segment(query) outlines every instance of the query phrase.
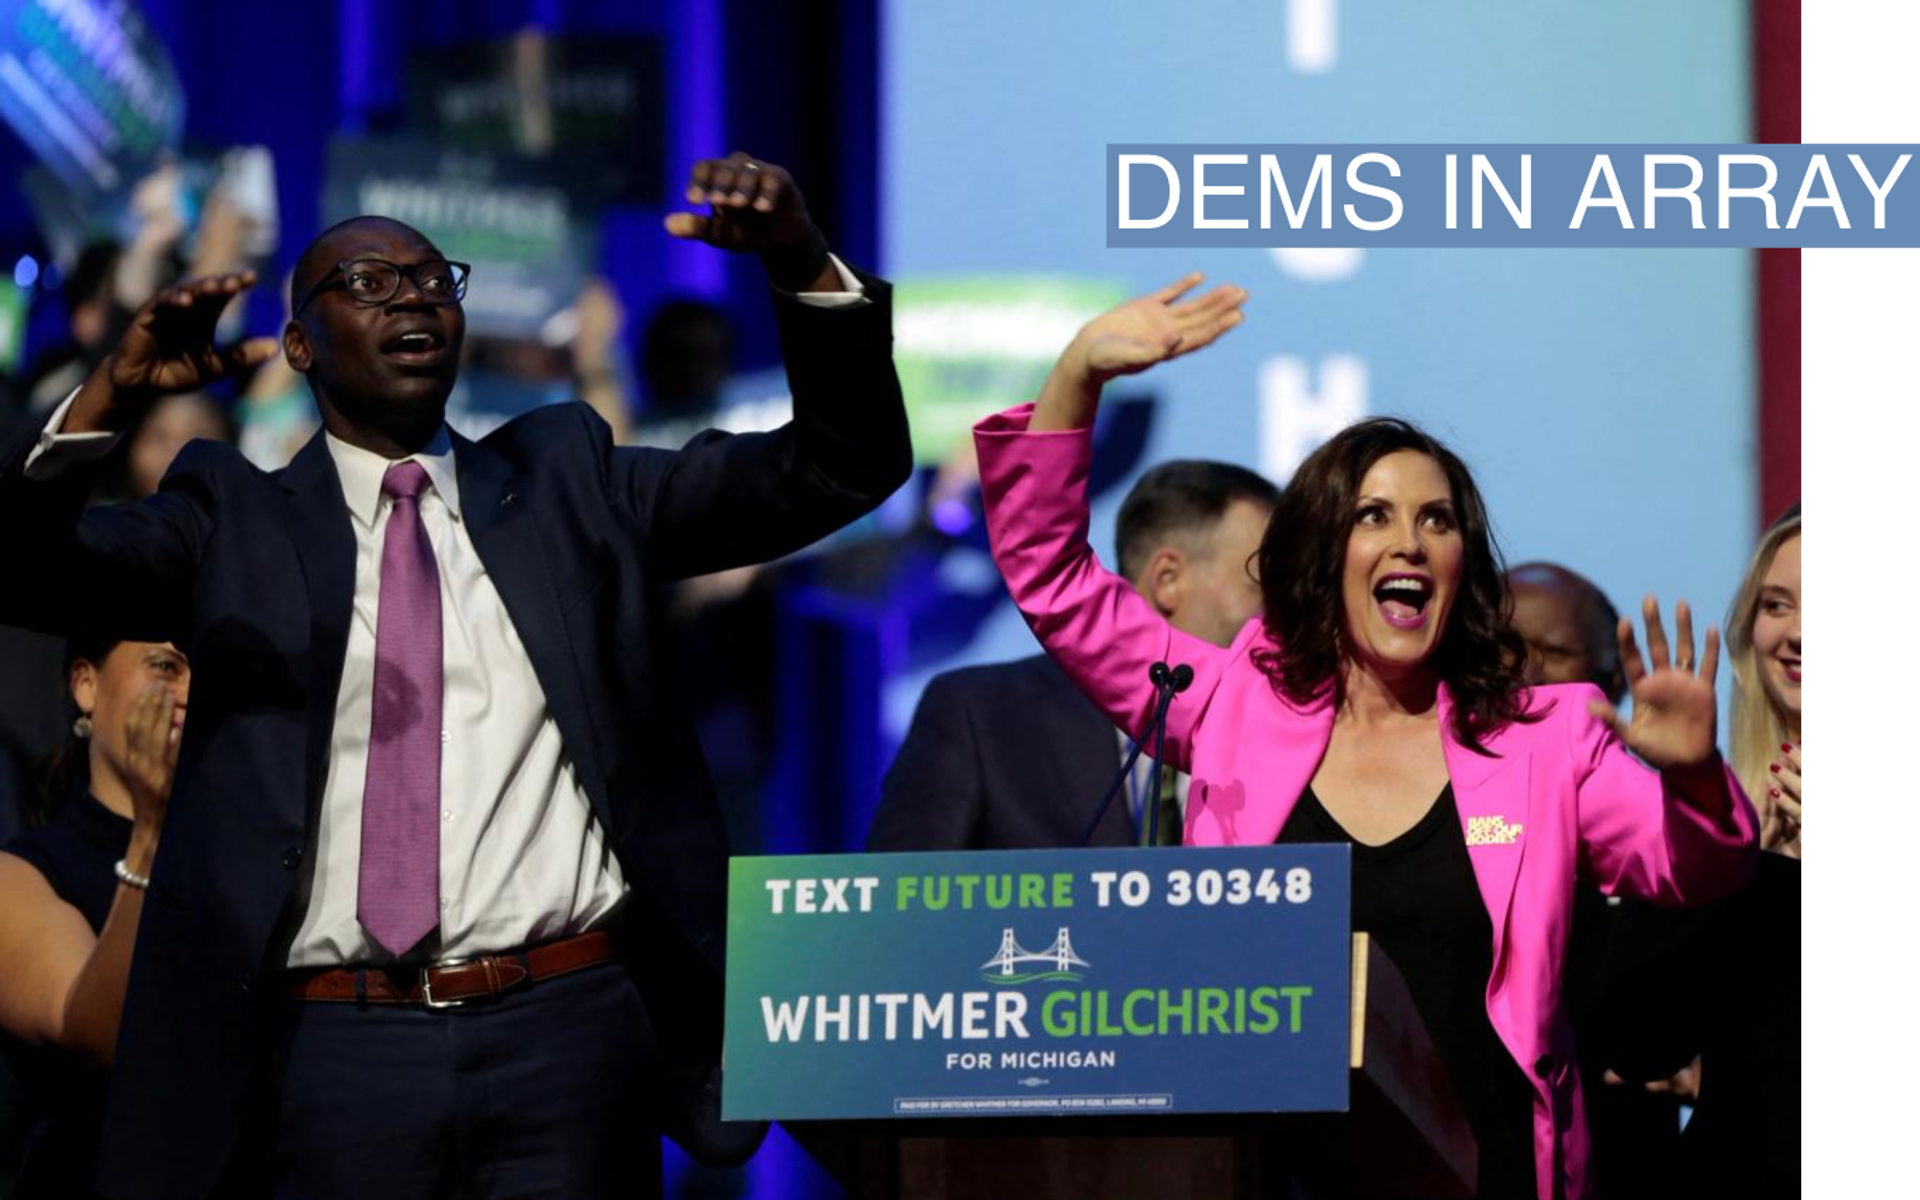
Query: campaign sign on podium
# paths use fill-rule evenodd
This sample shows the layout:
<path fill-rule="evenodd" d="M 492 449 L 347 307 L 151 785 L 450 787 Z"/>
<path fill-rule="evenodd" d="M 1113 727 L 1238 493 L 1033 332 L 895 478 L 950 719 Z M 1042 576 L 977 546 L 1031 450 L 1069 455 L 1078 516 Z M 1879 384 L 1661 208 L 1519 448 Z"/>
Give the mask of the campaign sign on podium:
<path fill-rule="evenodd" d="M 835 1119 L 1345 1110 L 1347 1106 L 1350 966 L 1350 852 L 1345 846 L 1283 845 L 1243 848 L 1067 850 L 735 858 L 730 867 L 724 1110 L 726 1119 Z"/>

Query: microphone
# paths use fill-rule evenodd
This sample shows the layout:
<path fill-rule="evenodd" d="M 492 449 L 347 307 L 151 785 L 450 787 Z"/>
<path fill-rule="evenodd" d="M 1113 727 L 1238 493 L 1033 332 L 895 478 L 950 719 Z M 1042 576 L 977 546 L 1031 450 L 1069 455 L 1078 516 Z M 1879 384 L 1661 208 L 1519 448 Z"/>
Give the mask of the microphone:
<path fill-rule="evenodd" d="M 1156 662 L 1149 669 L 1149 678 L 1156 688 L 1169 687 L 1176 692 L 1182 692 L 1189 687 L 1194 677 L 1193 669 L 1188 664 L 1181 664 L 1176 667 L 1170 667 L 1166 662 Z"/>
<path fill-rule="evenodd" d="M 1165 726 L 1174 696 L 1190 687 L 1194 677 L 1193 669 L 1187 663 L 1172 667 L 1162 660 L 1149 667 L 1148 677 L 1156 692 L 1155 712 L 1144 737 L 1136 742 L 1111 786 L 1107 790 L 1085 828 L 1079 844 L 1084 847 L 1088 845 L 1112 802 L 1131 775 L 1149 737 L 1155 743 L 1154 762 L 1164 763 Z M 1149 846 L 1157 845 L 1160 798 L 1157 773 L 1149 809 L 1141 815 L 1145 820 Z"/>

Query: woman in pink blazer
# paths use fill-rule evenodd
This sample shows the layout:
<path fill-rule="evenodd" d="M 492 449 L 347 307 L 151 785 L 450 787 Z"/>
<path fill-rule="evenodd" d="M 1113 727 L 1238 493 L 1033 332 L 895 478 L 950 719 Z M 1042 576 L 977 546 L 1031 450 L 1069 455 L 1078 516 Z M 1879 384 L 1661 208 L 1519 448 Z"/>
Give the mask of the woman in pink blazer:
<path fill-rule="evenodd" d="M 1153 716 L 1147 668 L 1157 660 L 1192 666 L 1195 680 L 1171 707 L 1167 755 L 1193 779 L 1184 825 L 1189 845 L 1235 845 L 1330 839 L 1355 843 L 1354 910 L 1406 972 L 1482 1148 L 1481 1194 L 1576 1198 L 1587 1192 L 1587 1140 L 1574 1050 L 1559 996 L 1576 878 L 1612 892 L 1691 905 L 1738 889 L 1752 870 L 1757 828 L 1753 810 L 1715 751 L 1717 631 L 1710 629 L 1696 664 L 1689 611 L 1680 604 L 1671 651 L 1653 598 L 1645 604 L 1649 666 L 1625 621 L 1619 631 L 1635 699 L 1628 723 L 1588 684 L 1525 688 L 1498 557 L 1479 494 L 1460 459 L 1404 421 L 1366 421 L 1336 437 L 1304 463 L 1286 490 L 1257 560 L 1267 610 L 1224 649 L 1173 630 L 1129 585 L 1100 566 L 1087 541 L 1086 483 L 1093 416 L 1105 381 L 1202 348 L 1241 322 L 1245 292 L 1227 285 L 1189 301 L 1197 275 L 1095 318 L 1063 353 L 1037 404 L 984 419 L 975 429 L 992 549 L 1016 602 L 1045 648 L 1117 724 L 1140 737 Z"/>

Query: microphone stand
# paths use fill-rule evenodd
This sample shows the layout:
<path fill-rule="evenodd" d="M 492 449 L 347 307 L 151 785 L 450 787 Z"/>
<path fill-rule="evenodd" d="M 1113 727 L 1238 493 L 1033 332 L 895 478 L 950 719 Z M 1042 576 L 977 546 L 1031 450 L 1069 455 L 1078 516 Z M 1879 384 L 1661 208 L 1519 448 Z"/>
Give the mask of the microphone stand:
<path fill-rule="evenodd" d="M 1149 678 L 1156 691 L 1156 706 L 1147 733 L 1155 742 L 1154 762 L 1164 763 L 1165 728 L 1173 697 L 1191 684 L 1194 674 L 1192 668 L 1185 664 L 1170 668 L 1166 662 L 1156 662 L 1149 668 Z M 1083 847 L 1088 845 L 1114 799 L 1130 777 L 1137 761 L 1147 744 L 1144 738 L 1135 744 L 1114 781 L 1106 792 L 1085 829 L 1079 843 Z M 1142 813 L 1147 822 L 1148 845 L 1157 845 L 1160 792 L 1157 773 L 1150 810 Z"/>

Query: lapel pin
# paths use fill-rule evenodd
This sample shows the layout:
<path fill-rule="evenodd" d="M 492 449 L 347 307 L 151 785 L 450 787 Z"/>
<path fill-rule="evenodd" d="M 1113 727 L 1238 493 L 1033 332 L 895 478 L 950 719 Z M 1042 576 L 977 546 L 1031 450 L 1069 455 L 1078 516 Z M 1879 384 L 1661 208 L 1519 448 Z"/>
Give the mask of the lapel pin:
<path fill-rule="evenodd" d="M 1486 845 L 1512 845 L 1518 842 L 1524 830 L 1523 823 L 1508 824 L 1502 815 L 1470 816 L 1465 838 L 1467 846 Z"/>

